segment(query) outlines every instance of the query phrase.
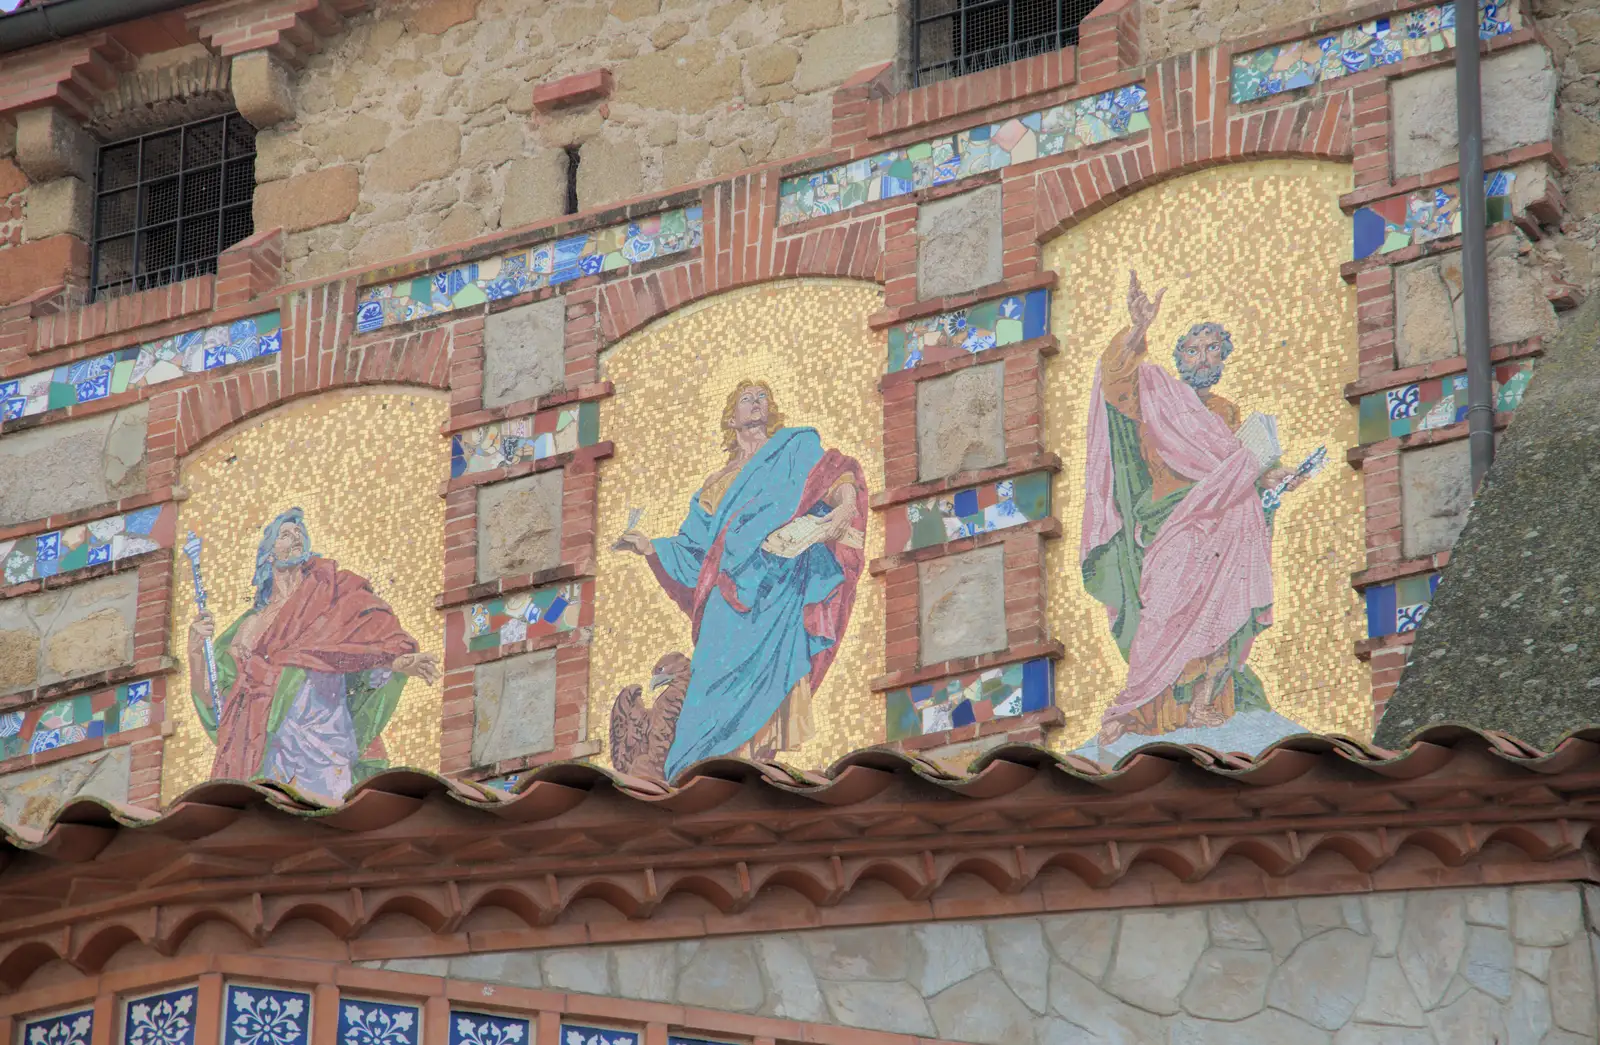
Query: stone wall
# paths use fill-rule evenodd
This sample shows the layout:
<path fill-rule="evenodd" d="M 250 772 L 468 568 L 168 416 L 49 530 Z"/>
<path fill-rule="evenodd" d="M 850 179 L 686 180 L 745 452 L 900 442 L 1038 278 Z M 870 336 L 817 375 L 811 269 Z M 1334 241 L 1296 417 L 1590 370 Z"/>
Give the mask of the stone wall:
<path fill-rule="evenodd" d="M 1366 5 L 1360 0 L 1193 0 L 1142 0 L 1139 8 L 1144 58 L 1157 60 L 1252 34 L 1284 28 L 1313 17 L 1334 16 Z"/>
<path fill-rule="evenodd" d="M 125 665 L 132 660 L 137 583 L 132 574 L 104 578 L 68 588 L 0 601 L 0 693 L 24 690 Z"/>
<path fill-rule="evenodd" d="M 6 435 L 0 442 L 0 527 L 107 504 L 143 490 L 148 407 L 140 404 L 122 411 Z"/>
<path fill-rule="evenodd" d="M 1117 1042 L 1186 1045 L 1486 1045 L 1491 1042 L 1575 1045 L 1598 1040 L 1594 952 L 1600 945 L 1596 888 L 1561 885 L 1402 893 L 776 934 L 753 937 L 376 962 L 370 966 L 495 983 L 661 1002 L 996 1045 Z"/>
<path fill-rule="evenodd" d="M 5 788 L 0 788 L 0 819 L 9 825 L 35 829 L 45 828 L 54 812 L 77 798 L 96 798 L 121 805 L 128 801 L 131 767 L 131 746 L 120 746 L 66 759 L 33 769 L 20 771 L 7 776 Z"/>
<path fill-rule="evenodd" d="M 1561 180 L 1569 215 L 1554 243 L 1564 262 L 1566 279 L 1580 286 L 1593 288 L 1598 272 L 1593 253 L 1600 244 L 1600 10 L 1587 0 L 1535 0 L 1531 8 L 1550 48 L 1558 78 L 1556 114 L 1556 137 L 1568 165 Z"/>
<path fill-rule="evenodd" d="M 256 225 L 289 227 L 288 254 L 294 279 L 382 263 L 417 250 L 446 247 L 473 237 L 558 216 L 565 203 L 567 148 L 578 150 L 578 204 L 585 209 L 817 149 L 828 141 L 833 89 L 861 67 L 897 58 L 902 34 L 900 4 L 887 0 L 729 0 L 709 7 L 686 0 L 599 0 L 528 7 L 510 0 L 415 0 L 361 16 L 291 79 L 296 120 L 267 129 L 258 138 Z M 532 91 L 542 83 L 601 68 L 611 71 L 615 85 L 605 101 L 538 114 Z"/>

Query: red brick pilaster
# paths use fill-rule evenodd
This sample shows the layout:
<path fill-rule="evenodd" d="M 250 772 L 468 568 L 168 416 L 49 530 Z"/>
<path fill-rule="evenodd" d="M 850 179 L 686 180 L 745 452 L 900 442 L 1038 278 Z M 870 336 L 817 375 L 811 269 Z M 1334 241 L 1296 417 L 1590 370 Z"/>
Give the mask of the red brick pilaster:
<path fill-rule="evenodd" d="M 1398 451 L 1366 458 L 1362 463 L 1366 524 L 1367 566 L 1402 559 L 1403 535 L 1401 504 L 1400 457 Z"/>
<path fill-rule="evenodd" d="M 161 778 L 164 738 L 159 736 L 131 744 L 130 759 L 130 776 L 127 800 L 130 805 L 153 809 L 160 807 Z M 154 679 L 152 688 L 164 687 L 165 679 Z"/>
<path fill-rule="evenodd" d="M 1390 121 L 1389 84 L 1388 79 L 1376 79 L 1355 87 L 1352 92 L 1353 112 L 1353 126 L 1352 141 L 1354 162 L 1353 171 L 1354 184 L 1356 188 L 1389 181 L 1391 176 L 1389 149 Z"/>
<path fill-rule="evenodd" d="M 1359 345 L 1358 354 L 1358 375 L 1363 378 L 1392 371 L 1395 367 L 1396 305 L 1391 267 L 1384 266 L 1359 272 L 1356 277 L 1356 289 Z"/>
<path fill-rule="evenodd" d="M 1079 82 L 1089 82 L 1137 66 L 1140 61 L 1140 46 L 1139 3 L 1135 0 L 1105 0 L 1080 23 L 1077 61 Z"/>
<path fill-rule="evenodd" d="M 441 684 L 443 690 L 442 703 L 440 771 L 445 774 L 460 773 L 472 767 L 471 751 L 475 714 L 474 698 L 475 688 L 475 670 L 470 666 L 445 671 Z"/>

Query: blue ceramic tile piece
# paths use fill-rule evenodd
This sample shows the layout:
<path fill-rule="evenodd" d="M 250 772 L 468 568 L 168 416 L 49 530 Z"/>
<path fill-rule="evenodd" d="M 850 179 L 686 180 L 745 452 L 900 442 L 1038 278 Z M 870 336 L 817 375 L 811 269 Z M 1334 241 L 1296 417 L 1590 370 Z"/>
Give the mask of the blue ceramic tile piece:
<path fill-rule="evenodd" d="M 341 999 L 338 1026 L 338 1045 L 419 1045 L 420 1012 L 415 1006 L 367 1001 L 345 997 Z"/>
<path fill-rule="evenodd" d="M 223 1045 L 307 1045 L 310 1025 L 310 995 L 304 992 L 231 984 L 226 989 L 222 1038 Z"/>
<path fill-rule="evenodd" d="M 127 1002 L 122 1027 L 122 1045 L 195 1045 L 195 1015 L 197 992 L 196 987 L 187 987 L 137 999 Z"/>
<path fill-rule="evenodd" d="M 93 1009 L 86 1009 L 31 1021 L 25 1024 L 22 1037 L 22 1045 L 89 1045 L 93 1026 Z"/>
<path fill-rule="evenodd" d="M 611 1029 L 563 1023 L 561 1033 L 561 1045 L 639 1045 L 640 1035 L 637 1031 Z"/>
<path fill-rule="evenodd" d="M 464 1011 L 452 1011 L 450 1018 L 449 1045 L 530 1045 L 529 1020 L 513 1017 Z"/>

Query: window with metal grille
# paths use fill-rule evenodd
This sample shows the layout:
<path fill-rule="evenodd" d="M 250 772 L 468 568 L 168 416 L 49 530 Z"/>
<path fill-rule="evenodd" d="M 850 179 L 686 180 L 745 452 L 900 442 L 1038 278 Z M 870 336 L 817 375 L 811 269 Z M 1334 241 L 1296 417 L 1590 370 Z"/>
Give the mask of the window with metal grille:
<path fill-rule="evenodd" d="M 255 129 L 235 112 L 103 146 L 99 151 L 91 282 L 93 298 L 109 297 L 144 290 L 215 271 L 218 254 L 253 233 L 252 203 L 254 188 Z"/>
<path fill-rule="evenodd" d="M 918 86 L 986 69 L 1077 44 L 1079 23 L 1099 4 L 1099 0 L 913 0 L 912 62 Z"/>

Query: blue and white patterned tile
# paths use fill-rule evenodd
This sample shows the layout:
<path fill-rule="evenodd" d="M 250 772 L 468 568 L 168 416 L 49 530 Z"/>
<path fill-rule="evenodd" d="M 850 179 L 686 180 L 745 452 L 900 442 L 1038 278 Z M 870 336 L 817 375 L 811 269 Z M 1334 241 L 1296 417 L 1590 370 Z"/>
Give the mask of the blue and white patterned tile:
<path fill-rule="evenodd" d="M 223 1031 L 223 1045 L 306 1045 L 309 1037 L 311 997 L 308 993 L 278 989 L 231 984 L 227 987 Z"/>
<path fill-rule="evenodd" d="M 639 1045 L 640 1036 L 637 1031 L 613 1029 L 563 1023 L 561 1037 L 562 1045 Z"/>
<path fill-rule="evenodd" d="M 197 992 L 196 987 L 187 987 L 129 1001 L 126 1005 L 122 1029 L 122 1045 L 195 1045 L 195 1015 Z"/>
<path fill-rule="evenodd" d="M 452 1011 L 450 1019 L 449 1045 L 529 1045 L 530 1039 L 529 1029 L 530 1025 L 527 1019 L 464 1011 Z"/>
<path fill-rule="evenodd" d="M 22 1039 L 23 1045 L 90 1045 L 93 1025 L 93 1009 L 86 1009 L 30 1021 L 24 1025 Z"/>
<path fill-rule="evenodd" d="M 420 1012 L 416 1007 L 408 1005 L 343 998 L 340 1003 L 338 1030 L 339 1045 L 418 1045 L 420 1033 Z"/>

